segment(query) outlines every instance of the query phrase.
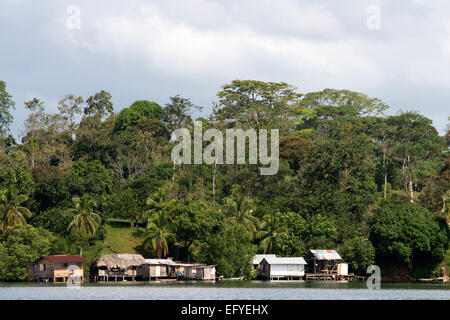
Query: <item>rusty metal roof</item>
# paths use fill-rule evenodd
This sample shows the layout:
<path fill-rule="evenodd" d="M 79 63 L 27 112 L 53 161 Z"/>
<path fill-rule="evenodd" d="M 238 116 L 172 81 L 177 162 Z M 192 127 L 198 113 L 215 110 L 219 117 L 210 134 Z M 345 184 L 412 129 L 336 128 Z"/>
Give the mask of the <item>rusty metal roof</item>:
<path fill-rule="evenodd" d="M 317 260 L 342 260 L 341 256 L 340 256 L 336 250 L 315 250 L 311 249 L 310 251 L 314 256 Z"/>

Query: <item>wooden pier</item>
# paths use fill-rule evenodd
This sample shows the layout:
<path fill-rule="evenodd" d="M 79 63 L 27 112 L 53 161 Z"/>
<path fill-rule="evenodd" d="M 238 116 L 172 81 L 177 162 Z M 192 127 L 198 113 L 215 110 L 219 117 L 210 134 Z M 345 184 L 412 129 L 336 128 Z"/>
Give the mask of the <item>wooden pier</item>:
<path fill-rule="evenodd" d="M 326 273 L 311 273 L 305 275 L 305 280 L 310 281 L 347 281 L 360 280 L 364 280 L 367 278 L 366 277 L 354 275 L 342 275 Z"/>

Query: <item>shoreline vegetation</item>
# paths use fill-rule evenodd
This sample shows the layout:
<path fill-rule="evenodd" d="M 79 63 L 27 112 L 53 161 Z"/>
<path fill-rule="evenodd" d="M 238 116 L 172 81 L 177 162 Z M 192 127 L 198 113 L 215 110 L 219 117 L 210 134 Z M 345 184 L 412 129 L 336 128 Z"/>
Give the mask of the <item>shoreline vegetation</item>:
<path fill-rule="evenodd" d="M 170 97 L 164 106 L 149 100 L 137 100 L 129 106 L 113 106 L 111 93 L 102 90 L 86 98 L 72 94 L 65 95 L 55 107 L 34 97 L 25 104 L 27 115 L 20 138 L 16 139 L 8 132 L 15 103 L 4 82 L 0 82 L 0 281 L 27 281 L 27 267 L 44 255 L 78 255 L 91 262 L 103 254 L 134 253 L 150 258 L 172 257 L 176 260 L 216 265 L 217 275 L 227 278 L 255 278 L 251 260 L 256 253 L 275 254 L 280 257 L 303 257 L 310 248 L 337 249 L 353 274 L 365 277 L 368 265 L 379 265 L 384 280 L 438 279 L 448 277 L 450 270 L 449 230 L 450 214 L 450 128 L 441 136 L 430 120 L 417 112 L 407 111 L 387 116 L 388 106 L 379 99 L 348 90 L 325 89 L 321 91 L 305 93 L 286 83 L 249 80 L 234 80 L 221 88 L 207 116 L 194 118 L 203 108 L 178 95 Z M 193 133 L 195 120 L 201 121 L 204 130 L 214 128 L 223 133 L 227 129 L 279 130 L 279 169 L 274 176 L 260 176 L 259 164 L 236 164 L 173 164 L 170 154 L 177 141 L 171 140 L 171 132 L 184 127 Z M 89 267 L 84 265 L 84 277 L 89 278 Z"/>

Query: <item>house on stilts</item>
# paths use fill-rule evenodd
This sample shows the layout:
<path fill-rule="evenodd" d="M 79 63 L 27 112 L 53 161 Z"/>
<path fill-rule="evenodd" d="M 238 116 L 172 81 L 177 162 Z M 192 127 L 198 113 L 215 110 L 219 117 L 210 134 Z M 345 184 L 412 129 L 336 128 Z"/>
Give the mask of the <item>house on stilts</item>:
<path fill-rule="evenodd" d="M 267 256 L 262 259 L 258 272 L 259 277 L 269 280 L 300 280 L 304 278 L 305 274 L 305 269 L 306 261 L 301 257 L 285 257 Z"/>
<path fill-rule="evenodd" d="M 113 281 L 137 281 L 142 280 L 142 267 L 145 263 L 145 260 L 143 256 L 139 254 L 104 254 L 98 259 L 93 261 L 91 265 L 91 280 L 96 281 L 106 281 L 104 282 Z"/>
<path fill-rule="evenodd" d="M 348 278 L 348 263 L 344 262 L 339 253 L 335 250 L 322 250 L 310 249 L 306 257 L 306 261 L 308 262 L 307 278 L 311 279 L 324 280 L 328 280 L 341 279 Z"/>
<path fill-rule="evenodd" d="M 33 262 L 28 268 L 28 277 L 33 280 L 39 282 L 44 282 L 65 283 L 69 282 L 74 283 L 84 283 L 84 271 L 83 264 L 89 261 L 77 255 L 48 255 L 40 258 Z"/>

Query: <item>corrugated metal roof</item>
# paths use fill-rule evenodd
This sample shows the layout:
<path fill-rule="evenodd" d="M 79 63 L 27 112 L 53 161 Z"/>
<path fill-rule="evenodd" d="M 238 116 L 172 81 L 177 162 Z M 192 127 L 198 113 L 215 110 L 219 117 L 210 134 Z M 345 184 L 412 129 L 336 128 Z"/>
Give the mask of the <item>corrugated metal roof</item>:
<path fill-rule="evenodd" d="M 274 254 L 256 254 L 253 259 L 253 264 L 258 264 L 266 257 L 276 257 L 276 255 Z"/>
<path fill-rule="evenodd" d="M 60 263 L 83 262 L 87 262 L 88 260 L 76 255 L 48 255 L 43 257 L 53 262 Z"/>
<path fill-rule="evenodd" d="M 218 265 L 205 265 L 200 264 L 196 265 L 190 265 L 184 267 L 186 268 L 206 268 L 215 267 Z"/>
<path fill-rule="evenodd" d="M 145 259 L 145 263 L 147 264 L 154 265 L 172 265 L 176 264 L 170 259 Z"/>
<path fill-rule="evenodd" d="M 317 260 L 342 260 L 341 256 L 340 256 L 336 250 L 315 250 L 311 249 L 310 251 L 314 256 Z"/>
<path fill-rule="evenodd" d="M 263 258 L 270 264 L 301 264 L 305 265 L 307 264 L 303 257 L 282 257 L 270 256 Z"/>
<path fill-rule="evenodd" d="M 195 263 L 179 262 L 174 262 L 173 264 L 174 266 L 183 267 L 189 267 L 193 266 L 195 267 L 202 266 L 206 266 L 205 264 L 199 263 Z"/>

